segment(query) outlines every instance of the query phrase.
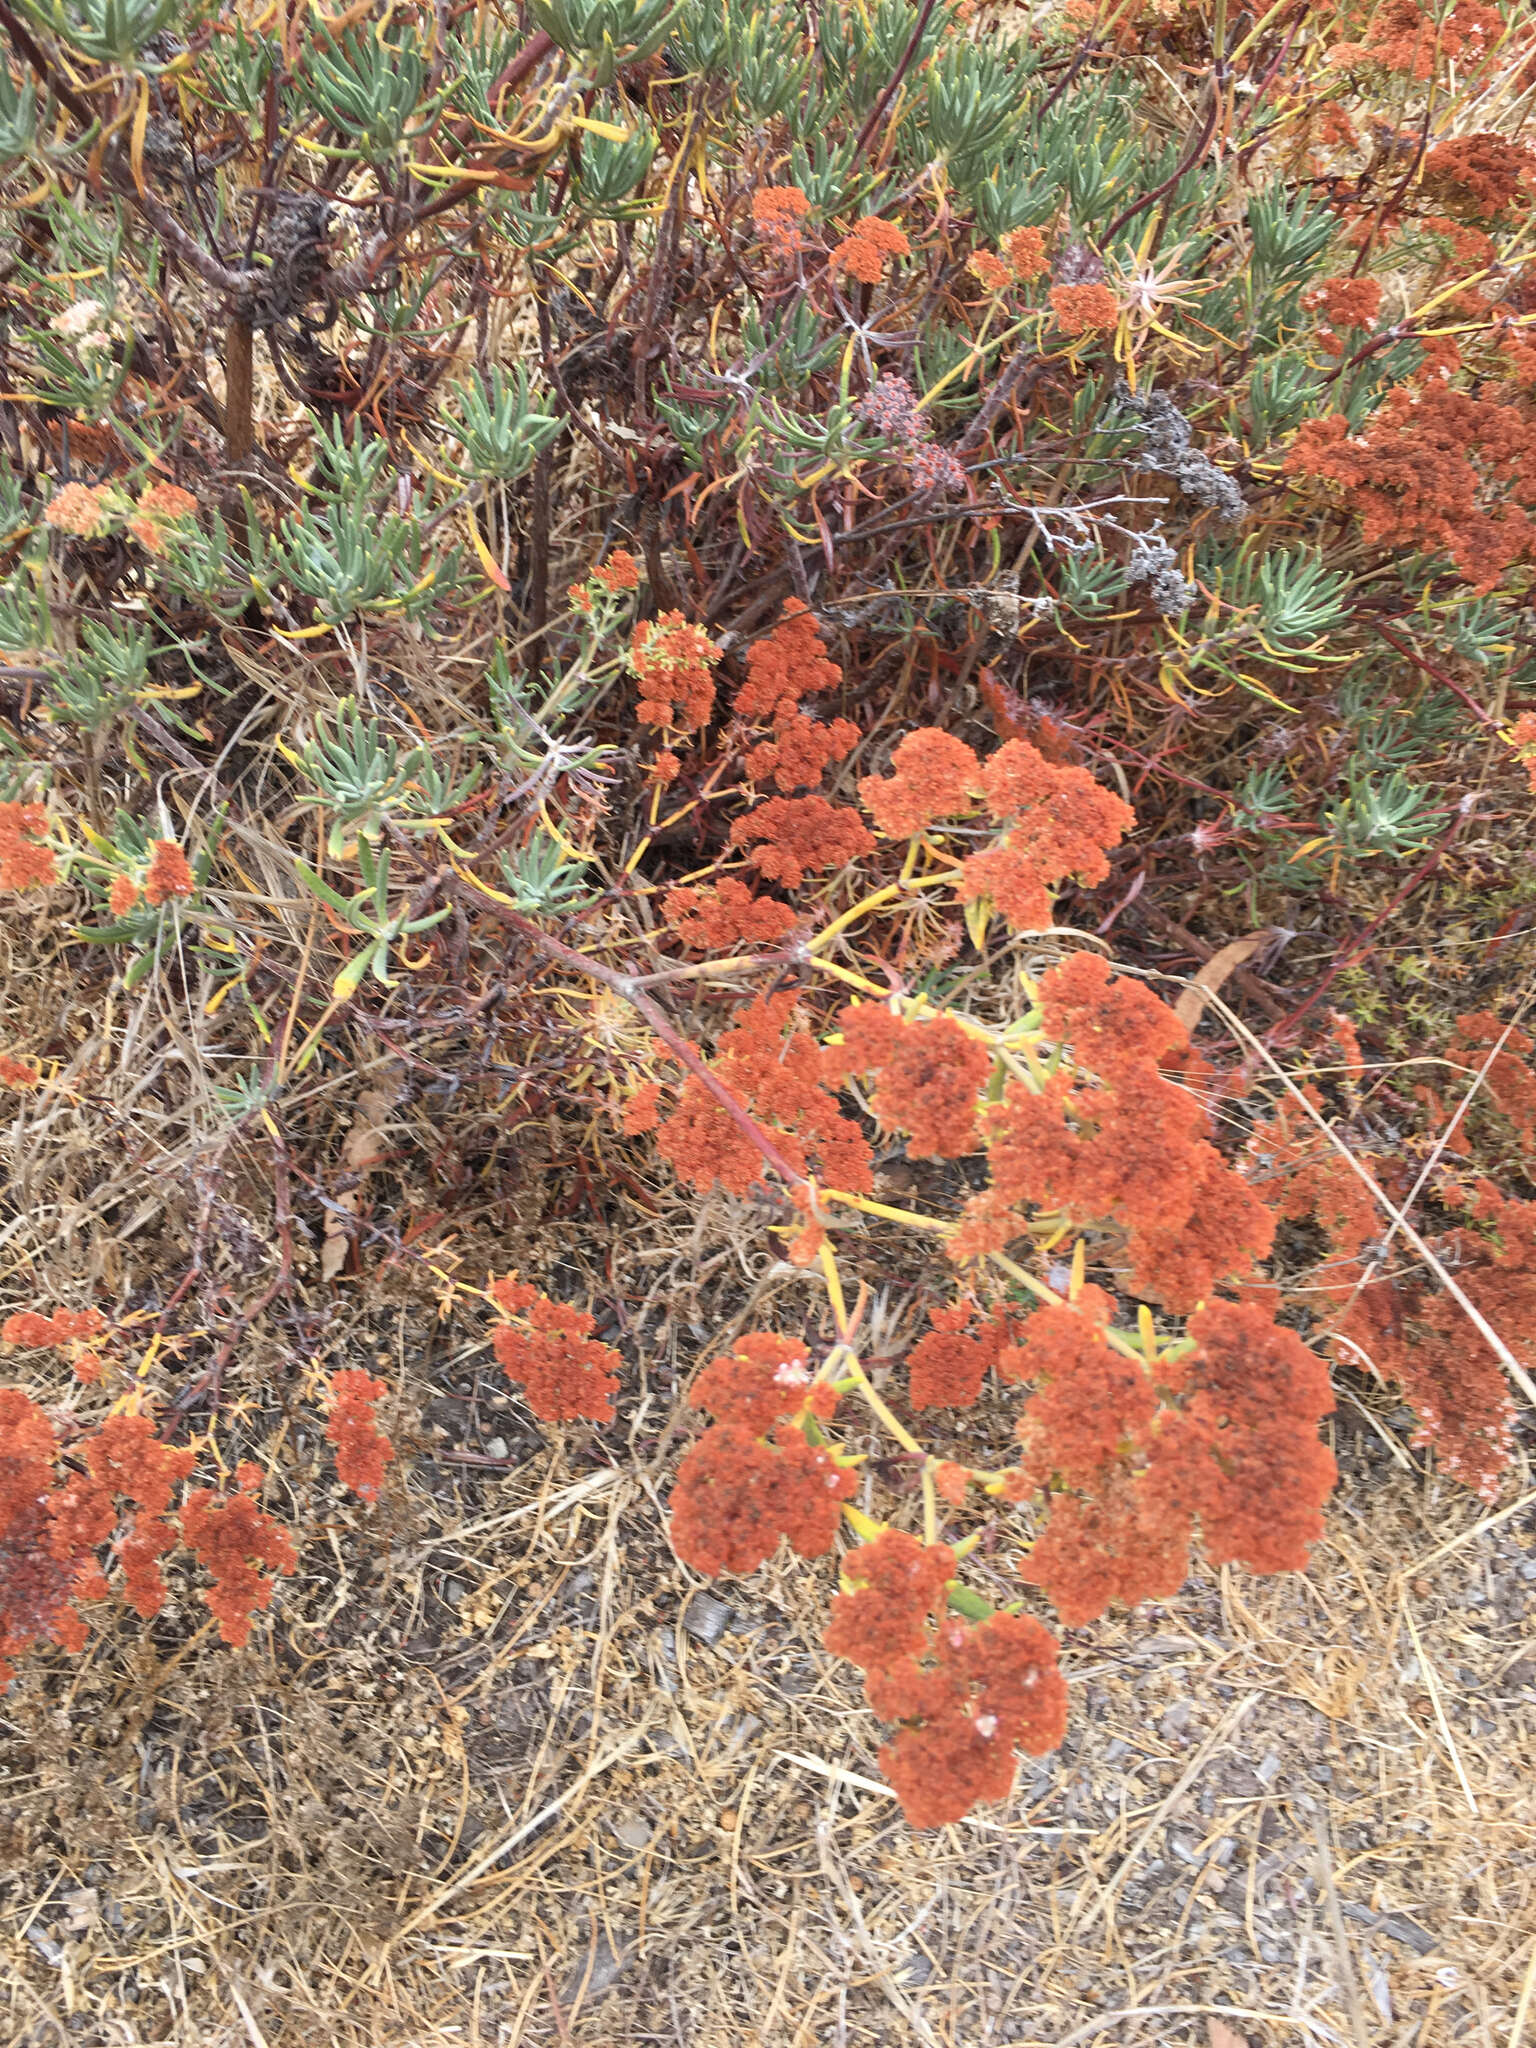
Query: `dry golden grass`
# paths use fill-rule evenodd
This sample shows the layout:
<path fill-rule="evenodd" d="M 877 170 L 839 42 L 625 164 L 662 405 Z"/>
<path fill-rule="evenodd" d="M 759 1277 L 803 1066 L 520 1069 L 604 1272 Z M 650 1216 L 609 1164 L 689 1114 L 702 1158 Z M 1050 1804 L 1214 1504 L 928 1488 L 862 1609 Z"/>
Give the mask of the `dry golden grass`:
<path fill-rule="evenodd" d="M 389 1360 L 402 1398 L 428 1412 L 413 1469 L 372 1515 L 333 1496 L 297 1575 L 247 1653 L 221 1651 L 184 1602 L 146 1639 L 119 1627 L 77 1660 L 33 1661 L 5 1699 L 4 2037 L 19 2044 L 391 2044 L 676 2041 L 695 2044 L 1163 2042 L 1248 2040 L 1514 2046 L 1517 2011 L 1528 2026 L 1536 1923 L 1536 1551 L 1530 1486 L 1489 1516 L 1415 1466 L 1390 1415 L 1346 1406 L 1336 1425 L 1344 1477 L 1327 1540 L 1305 1580 L 1197 1574 L 1177 1601 L 1067 1638 L 1074 1720 L 1063 1752 L 1023 1769 L 1014 1802 L 930 1837 L 910 1833 L 876 1774 L 877 1735 L 849 1674 L 816 1647 L 831 1567 L 770 1569 L 749 1582 L 699 1590 L 665 1547 L 654 1449 L 661 1404 L 633 1417 L 634 1464 L 590 1437 L 535 1451 L 496 1478 L 451 1457 L 517 1425 L 458 1396 L 473 1358 L 405 1308 L 343 1332 L 355 1355 Z M 318 1487 L 316 1447 L 295 1438 L 279 1459 L 291 1484 Z M 661 1375 L 669 1344 L 635 1337 Z M 650 1284 L 660 1309 L 682 1268 Z"/>

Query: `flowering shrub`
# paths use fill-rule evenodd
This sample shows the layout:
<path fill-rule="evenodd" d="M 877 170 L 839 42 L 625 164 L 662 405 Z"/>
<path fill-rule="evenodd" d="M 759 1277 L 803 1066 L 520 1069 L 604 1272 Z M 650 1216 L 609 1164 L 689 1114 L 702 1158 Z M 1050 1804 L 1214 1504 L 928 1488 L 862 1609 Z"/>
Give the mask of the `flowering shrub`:
<path fill-rule="evenodd" d="M 892 1783 L 920 1826 L 1007 1793 L 1016 1754 L 1050 1747 L 1064 1711 L 1044 1604 L 1071 1626 L 1178 1587 L 1198 1555 L 1264 1572 L 1302 1569 L 1331 1483 L 1322 1359 L 1402 1391 L 1440 1465 L 1491 1500 L 1513 1454 L 1536 1328 L 1531 1041 L 1506 1024 L 1532 923 L 1527 831 L 1536 776 L 1536 285 L 1529 245 L 1536 20 L 1515 0 L 1214 12 L 1161 0 L 1010 10 L 829 0 L 811 11 L 633 4 L 286 10 L 271 33 L 216 1 L 187 36 L 95 4 L 5 16 L 0 183 L 27 230 L 4 276 L 6 446 L 27 456 L 0 478 L 0 880 L 18 953 L 0 1084 L 29 1189 L 68 1124 L 71 1172 L 129 1217 L 165 1159 L 195 1162 L 175 1273 L 78 1268 L 40 1201 L 7 1224 L 16 1386 L 0 1395 L 0 1655 L 82 1640 L 81 1604 L 109 1591 L 168 1631 L 171 1587 L 195 1583 L 227 1642 L 244 1641 L 314 1528 L 304 1475 L 285 1463 L 282 1528 L 241 1448 L 291 1462 L 251 1417 L 317 1398 L 339 1481 L 368 1503 L 402 1480 L 371 1372 L 252 1348 L 251 1330 L 387 1272 L 445 1318 L 491 1305 L 488 1348 L 535 1419 L 579 1431 L 617 1421 L 625 1361 L 542 1258 L 614 1214 L 782 1253 L 772 1281 L 811 1295 L 705 1365 L 670 1505 L 677 1556 L 699 1572 L 750 1572 L 787 1549 L 826 1573 L 830 1646 L 860 1666 Z M 95 1288 L 112 1315 L 37 1304 L 35 1275 Z M 370 1077 L 334 1144 L 323 1119 L 351 1075 Z M 525 1130 L 549 1140 L 537 1171 L 509 1165 Z"/>

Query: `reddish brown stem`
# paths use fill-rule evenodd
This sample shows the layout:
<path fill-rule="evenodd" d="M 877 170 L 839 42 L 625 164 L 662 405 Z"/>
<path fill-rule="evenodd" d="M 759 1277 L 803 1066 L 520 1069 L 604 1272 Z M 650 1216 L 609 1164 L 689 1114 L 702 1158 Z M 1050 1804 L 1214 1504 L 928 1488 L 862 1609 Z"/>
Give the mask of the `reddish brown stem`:
<path fill-rule="evenodd" d="M 631 1004 L 687 1072 L 696 1078 L 772 1169 L 792 1187 L 809 1187 L 808 1178 L 791 1164 L 740 1100 L 714 1075 L 691 1044 L 676 1029 L 643 987 L 643 978 L 623 974 L 565 944 L 512 907 L 459 880 L 453 869 L 439 869 L 437 879 L 442 891 L 465 908 L 484 912 L 518 933 L 548 957 L 613 990 Z"/>
<path fill-rule="evenodd" d="M 895 94 L 916 56 L 937 0 L 925 0 L 906 47 L 892 76 L 879 96 L 864 124 L 855 143 L 852 161 L 857 162 L 877 130 L 888 109 Z"/>
<path fill-rule="evenodd" d="M 224 430 L 226 462 L 233 468 L 248 460 L 254 445 L 253 402 L 253 329 L 250 320 L 237 312 L 231 315 L 226 325 Z"/>
<path fill-rule="evenodd" d="M 1377 619 L 1371 618 L 1369 622 L 1378 635 L 1431 679 L 1452 692 L 1485 728 L 1495 731 L 1499 729 L 1498 720 L 1476 702 L 1467 690 L 1442 670 L 1428 661 L 1411 646 L 1400 640 Z"/>

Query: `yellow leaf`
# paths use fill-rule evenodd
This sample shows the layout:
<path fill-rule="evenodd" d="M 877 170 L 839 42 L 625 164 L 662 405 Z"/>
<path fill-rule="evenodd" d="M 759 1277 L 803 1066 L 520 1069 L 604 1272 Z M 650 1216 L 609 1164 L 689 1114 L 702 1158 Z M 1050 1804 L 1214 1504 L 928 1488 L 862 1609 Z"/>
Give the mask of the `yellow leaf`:
<path fill-rule="evenodd" d="M 150 103 L 150 90 L 147 76 L 141 75 L 139 80 L 140 96 L 133 117 L 130 140 L 130 165 L 135 187 L 141 196 L 147 195 L 143 172 L 143 157 Z"/>
<path fill-rule="evenodd" d="M 625 142 L 632 138 L 634 131 L 620 127 L 612 123 L 592 118 L 572 115 L 567 117 L 569 125 L 597 134 L 607 139 L 619 142 Z"/>
<path fill-rule="evenodd" d="M 504 592 L 510 591 L 511 585 L 509 580 L 496 562 L 480 532 L 478 524 L 471 509 L 467 516 L 467 523 L 469 536 L 477 556 L 490 582 Z"/>
<path fill-rule="evenodd" d="M 335 1003 L 350 1000 L 359 986 L 367 967 L 367 954 L 366 949 L 362 955 L 347 962 L 335 977 L 332 987 L 332 998 Z"/>

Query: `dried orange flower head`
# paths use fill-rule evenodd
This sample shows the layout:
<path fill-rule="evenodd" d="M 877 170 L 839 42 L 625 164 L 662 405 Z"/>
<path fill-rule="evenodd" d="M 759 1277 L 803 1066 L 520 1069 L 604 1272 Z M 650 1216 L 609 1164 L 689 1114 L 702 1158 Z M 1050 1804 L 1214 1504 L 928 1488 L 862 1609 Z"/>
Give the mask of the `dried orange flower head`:
<path fill-rule="evenodd" d="M 1049 292 L 1049 301 L 1061 332 L 1073 337 L 1113 329 L 1119 318 L 1120 306 L 1112 290 L 1104 283 L 1058 284 Z"/>
<path fill-rule="evenodd" d="M 149 906 L 158 907 L 170 899 L 189 897 L 195 893 L 196 883 L 192 870 L 180 848 L 174 842 L 162 839 L 153 842 L 151 857 L 144 881 L 144 897 Z"/>
<path fill-rule="evenodd" d="M 592 578 L 612 593 L 637 589 L 640 582 L 640 567 L 635 557 L 625 549 L 615 549 L 604 563 L 595 566 L 591 573 Z"/>
<path fill-rule="evenodd" d="M 1046 271 L 1048 265 L 1045 234 L 1039 228 L 1026 226 L 1016 229 L 1004 239 L 1003 249 L 1013 274 L 1022 283 Z"/>
<path fill-rule="evenodd" d="M 509 1378 L 523 1383 L 531 1410 L 542 1420 L 611 1422 L 620 1356 L 609 1346 L 592 1338 L 595 1318 L 510 1277 L 492 1282 L 488 1291 L 499 1308 L 518 1320 L 498 1325 L 492 1334 L 492 1350 Z"/>
<path fill-rule="evenodd" d="M 1051 763 L 1026 740 L 1010 740 L 981 766 L 980 777 L 984 798 L 994 817 L 1009 827 L 1001 841 L 962 862 L 961 897 L 966 901 L 989 899 L 1017 931 L 1042 930 L 1051 922 L 1051 891 L 1070 875 L 1090 886 L 1109 876 L 1107 853 L 1135 823 L 1135 813 L 1116 795 L 1100 787 L 1083 767 Z"/>
<path fill-rule="evenodd" d="M 766 245 L 776 254 L 786 258 L 797 254 L 808 245 L 799 224 L 810 211 L 810 199 L 800 188 L 793 186 L 767 186 L 754 191 L 751 203 L 753 221 Z"/>
<path fill-rule="evenodd" d="M 981 764 L 973 750 L 958 738 L 930 726 L 906 734 L 892 752 L 890 777 L 865 777 L 858 783 L 859 798 L 880 829 L 893 838 L 908 838 L 923 832 L 940 819 L 966 811 L 980 782 Z"/>
<path fill-rule="evenodd" d="M 387 1390 L 386 1383 L 361 1369 L 343 1369 L 330 1376 L 329 1389 L 332 1405 L 325 1432 L 336 1451 L 336 1471 L 341 1482 L 367 1502 L 376 1498 L 382 1486 L 385 1466 L 394 1456 L 394 1448 L 374 1422 L 374 1407 Z"/>
<path fill-rule="evenodd" d="M 1009 266 L 1000 258 L 987 250 L 978 250 L 968 259 L 967 268 L 974 274 L 987 290 L 995 292 L 1006 289 L 1013 281 L 1013 274 Z"/>
<path fill-rule="evenodd" d="M 840 1468 L 826 1450 L 811 1444 L 793 1424 L 784 1424 L 769 1443 L 739 1424 L 721 1422 L 710 1428 L 682 1459 L 671 1499 L 670 1538 L 682 1562 L 708 1575 L 752 1572 L 774 1554 L 782 1537 L 803 1558 L 822 1556 L 833 1547 L 843 1504 L 858 1485 L 855 1471 Z"/>
<path fill-rule="evenodd" d="M 52 849 L 44 842 L 48 829 L 48 816 L 42 804 L 0 800 L 0 888 L 21 892 L 31 888 L 49 886 L 58 880 L 57 863 Z"/>
<path fill-rule="evenodd" d="M 93 538 L 105 529 L 110 514 L 104 491 L 76 483 L 70 483 L 63 486 L 49 502 L 44 514 L 45 522 L 56 530 L 80 538 Z"/>
<path fill-rule="evenodd" d="M 831 267 L 844 270 L 858 281 L 871 284 L 879 281 L 887 258 L 904 256 L 910 253 L 910 244 L 904 231 L 895 223 L 872 215 L 857 222 L 851 231 L 833 250 L 830 259 Z"/>

